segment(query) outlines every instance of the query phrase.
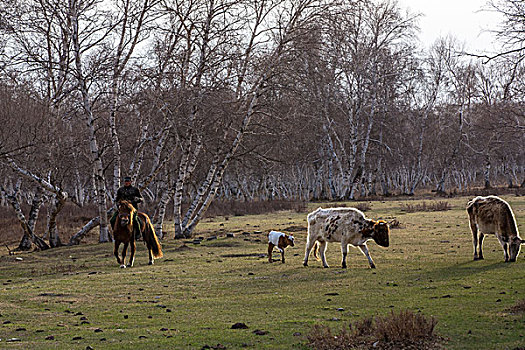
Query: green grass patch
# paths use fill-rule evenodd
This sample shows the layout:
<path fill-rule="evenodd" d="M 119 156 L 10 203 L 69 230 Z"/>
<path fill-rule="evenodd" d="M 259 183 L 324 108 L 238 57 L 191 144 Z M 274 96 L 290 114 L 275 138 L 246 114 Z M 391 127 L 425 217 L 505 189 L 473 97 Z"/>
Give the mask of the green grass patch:
<path fill-rule="evenodd" d="M 307 349 L 308 337 L 314 325 L 325 325 L 337 330 L 366 318 L 382 317 L 405 310 L 434 318 L 437 322 L 434 332 L 442 338 L 446 349 L 515 349 L 525 344 L 525 314 L 510 311 L 525 298 L 525 253 L 521 253 L 516 263 L 504 263 L 501 247 L 494 237 L 487 237 L 484 245 L 485 260 L 473 262 L 471 237 L 465 205 L 469 198 L 449 199 L 450 211 L 408 213 L 402 210 L 407 204 L 418 205 L 423 201 L 384 201 L 368 202 L 367 217 L 399 220 L 399 229 L 392 230 L 390 247 L 385 249 L 370 241 L 369 250 L 377 265 L 377 270 L 369 270 L 367 259 L 356 249 L 350 248 L 347 270 L 340 269 L 340 245 L 328 244 L 327 259 L 332 268 L 324 269 L 313 257 L 308 268 L 302 266 L 306 236 L 306 214 L 293 211 L 207 219 L 198 228 L 197 236 L 203 237 L 200 244 L 171 240 L 172 231 L 163 243 L 164 257 L 151 266 L 147 265 L 147 252 L 142 242 L 138 243 L 135 267 L 121 270 L 113 257 L 111 243 L 58 248 L 47 251 L 0 256 L 0 349 L 85 349 L 88 345 L 95 349 L 200 349 L 206 345 L 213 348 L 220 344 L 229 349 Z M 297 244 L 286 249 L 286 264 L 266 262 L 267 232 L 271 229 L 295 233 Z M 525 222 L 525 199 L 520 197 L 504 197 L 512 206 L 521 229 Z M 307 211 L 340 204 L 309 203 Z M 231 329 L 238 322 L 248 325 L 248 329 Z M 234 238 L 227 238 L 226 233 L 234 233 Z"/>

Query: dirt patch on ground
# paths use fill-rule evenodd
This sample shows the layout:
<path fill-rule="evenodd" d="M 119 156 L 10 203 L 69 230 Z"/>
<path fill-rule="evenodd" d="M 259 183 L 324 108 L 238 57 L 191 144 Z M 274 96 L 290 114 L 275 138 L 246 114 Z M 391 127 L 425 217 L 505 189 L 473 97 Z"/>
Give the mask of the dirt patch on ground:
<path fill-rule="evenodd" d="M 246 254 L 229 254 L 221 255 L 221 257 L 229 258 L 244 257 L 255 257 L 262 258 L 266 257 L 266 254 L 258 253 L 248 253 Z"/>
<path fill-rule="evenodd" d="M 509 312 L 513 314 L 525 314 L 525 299 L 519 301 L 513 306 L 508 309 Z"/>
<path fill-rule="evenodd" d="M 283 231 L 288 232 L 306 232 L 308 227 L 302 226 L 293 225 L 288 227 L 284 229 L 283 230 Z"/>
<path fill-rule="evenodd" d="M 238 247 L 242 245 L 242 243 L 240 242 L 229 240 L 221 240 L 217 241 L 213 241 L 207 244 L 208 246 L 213 247 Z"/>
<path fill-rule="evenodd" d="M 185 244 L 182 244 L 181 246 L 171 249 L 171 251 L 179 252 L 184 251 L 192 250 L 193 248 L 190 247 Z"/>

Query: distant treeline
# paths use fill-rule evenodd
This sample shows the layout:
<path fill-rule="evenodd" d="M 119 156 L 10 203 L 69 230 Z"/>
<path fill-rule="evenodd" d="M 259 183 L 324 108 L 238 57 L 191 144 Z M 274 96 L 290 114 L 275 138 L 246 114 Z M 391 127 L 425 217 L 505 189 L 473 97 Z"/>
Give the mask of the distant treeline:
<path fill-rule="evenodd" d="M 27 236 L 35 240 L 32 230 L 42 204 L 48 206 L 47 233 L 52 246 L 61 244 L 56 224 L 66 201 L 82 206 L 95 203 L 97 212 L 72 244 L 98 225 L 100 242 L 109 240 L 107 215 L 123 176 L 130 175 L 153 209 L 153 220 L 159 236 L 168 211 L 174 217 L 176 237 L 189 237 L 215 199 L 262 203 L 269 201 L 349 200 L 373 196 L 412 195 L 423 189 L 443 194 L 496 186 L 525 187 L 524 71 L 521 50 L 483 59 L 461 54 L 462 48 L 451 36 L 438 40 L 425 51 L 417 44 L 417 14 L 409 13 L 395 2 L 362 0 L 349 2 L 309 0 L 227 1 L 116 0 L 110 3 L 75 1 L 64 4 L 52 0 L 16 2 L 0 0 L 0 162 L 0 205 L 13 207 Z M 20 209 L 27 202 L 33 210 Z"/>

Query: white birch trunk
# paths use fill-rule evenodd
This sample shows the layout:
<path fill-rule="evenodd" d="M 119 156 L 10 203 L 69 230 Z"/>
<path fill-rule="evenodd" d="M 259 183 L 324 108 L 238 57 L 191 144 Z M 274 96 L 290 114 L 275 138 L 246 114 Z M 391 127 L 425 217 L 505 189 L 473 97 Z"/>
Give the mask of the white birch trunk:
<path fill-rule="evenodd" d="M 187 143 L 185 153 L 182 158 L 179 167 L 179 173 L 174 188 L 174 215 L 175 237 L 178 238 L 183 236 L 184 229 L 182 225 L 182 204 L 184 185 L 193 172 L 195 168 L 198 156 L 202 146 L 201 137 L 197 136 L 196 144 L 193 150 L 191 149 L 192 139 L 191 137 Z"/>
<path fill-rule="evenodd" d="M 167 203 L 173 198 L 174 191 L 163 191 L 162 195 L 156 210 L 155 217 L 155 231 L 158 237 L 162 239 L 164 236 L 163 227 L 166 211 Z"/>
<path fill-rule="evenodd" d="M 199 188 L 182 221 L 181 226 L 181 235 L 182 233 L 182 228 L 185 228 L 193 216 L 196 209 L 204 203 L 205 194 L 209 192 L 212 182 L 215 177 L 218 167 L 219 161 L 218 154 L 216 154 L 205 179 Z"/>
<path fill-rule="evenodd" d="M 491 170 L 491 164 L 490 159 L 487 155 L 486 160 L 486 162 L 484 170 L 484 188 L 487 189 L 491 188 L 490 174 Z"/>
<path fill-rule="evenodd" d="M 259 97 L 263 90 L 262 83 L 266 80 L 266 76 L 263 76 L 258 83 L 254 91 L 246 113 L 240 128 L 235 137 L 229 150 L 215 172 L 214 178 L 212 182 L 206 198 L 200 208 L 196 213 L 188 226 L 184 228 L 183 235 L 190 238 L 197 223 L 201 220 L 203 215 L 206 211 L 213 200 L 221 183 L 227 166 L 240 145 L 244 137 L 251 120 L 255 112 L 255 107 Z"/>
<path fill-rule="evenodd" d="M 42 239 L 36 235 L 34 233 L 30 226 L 29 226 L 23 213 L 16 195 L 16 191 L 14 194 L 9 194 L 0 184 L 0 191 L 4 195 L 11 205 L 15 211 L 16 216 L 20 223 L 25 236 L 26 235 L 29 236 L 32 242 L 41 250 L 45 250 L 50 248 L 48 244 Z"/>
<path fill-rule="evenodd" d="M 70 238 L 68 245 L 79 245 L 81 241 L 91 230 L 100 225 L 100 216 L 97 216 L 92 219 Z M 107 222 L 107 218 L 113 214 L 114 208 L 111 208 L 104 213 Z"/>
<path fill-rule="evenodd" d="M 48 213 L 47 235 L 49 238 L 49 243 L 52 248 L 62 246 L 62 244 L 58 233 L 57 222 L 56 220 L 57 216 L 62 209 L 65 203 L 66 199 L 55 195 L 52 202 L 52 206 Z"/>
<path fill-rule="evenodd" d="M 116 122 L 116 117 L 120 92 L 119 87 L 121 75 L 132 55 L 139 40 L 147 11 L 152 7 L 149 0 L 142 1 L 142 7 L 138 15 L 131 13 L 129 1 L 125 1 L 121 10 L 123 18 L 122 18 L 119 30 L 119 40 L 115 53 L 112 73 L 110 107 L 109 124 L 110 138 L 112 142 L 113 158 L 113 180 L 112 193 L 116 193 L 120 185 L 121 173 L 121 151 Z M 134 33 L 132 27 L 132 21 L 137 21 Z M 128 45 L 127 54 L 125 51 Z"/>
<path fill-rule="evenodd" d="M 78 9 L 80 5 L 77 0 L 70 0 L 70 16 L 75 65 L 77 82 L 82 96 L 82 104 L 86 120 L 86 125 L 88 129 L 90 159 L 93 165 L 93 173 L 95 182 L 96 198 L 100 220 L 99 228 L 99 242 L 109 242 L 108 222 L 106 212 L 106 189 L 103 164 L 96 136 L 96 130 L 95 119 L 93 115 L 90 97 L 86 80 L 83 73 L 81 44 L 79 34 Z"/>
<path fill-rule="evenodd" d="M 31 249 L 32 245 L 32 240 L 28 232 L 34 232 L 36 223 L 43 200 L 43 192 L 42 187 L 38 186 L 36 190 L 35 194 L 32 200 L 32 204 L 30 209 L 29 216 L 27 223 L 29 230 L 24 232 L 23 236 L 19 244 L 18 248 L 15 250 L 22 251 L 27 251 Z"/>

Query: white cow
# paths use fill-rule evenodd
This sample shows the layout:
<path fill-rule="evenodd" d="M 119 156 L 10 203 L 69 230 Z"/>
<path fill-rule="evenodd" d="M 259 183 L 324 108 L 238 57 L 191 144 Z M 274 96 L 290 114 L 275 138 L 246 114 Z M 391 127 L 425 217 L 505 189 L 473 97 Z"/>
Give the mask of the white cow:
<path fill-rule="evenodd" d="M 389 247 L 389 225 L 383 220 L 376 221 L 366 218 L 360 210 L 353 208 L 331 208 L 325 209 L 319 208 L 307 215 L 308 227 L 308 234 L 305 253 L 304 266 L 308 266 L 308 260 L 311 250 L 318 241 L 320 244 L 319 248 L 322 262 L 325 268 L 329 267 L 326 261 L 325 253 L 328 242 L 340 242 L 342 254 L 342 268 L 346 268 L 346 258 L 349 244 L 358 247 L 367 258 L 371 268 L 375 268 L 375 264 L 370 256 L 366 243 L 368 240 L 372 239 L 381 246 L 385 247 Z M 317 258 L 315 250 L 313 255 Z"/>

